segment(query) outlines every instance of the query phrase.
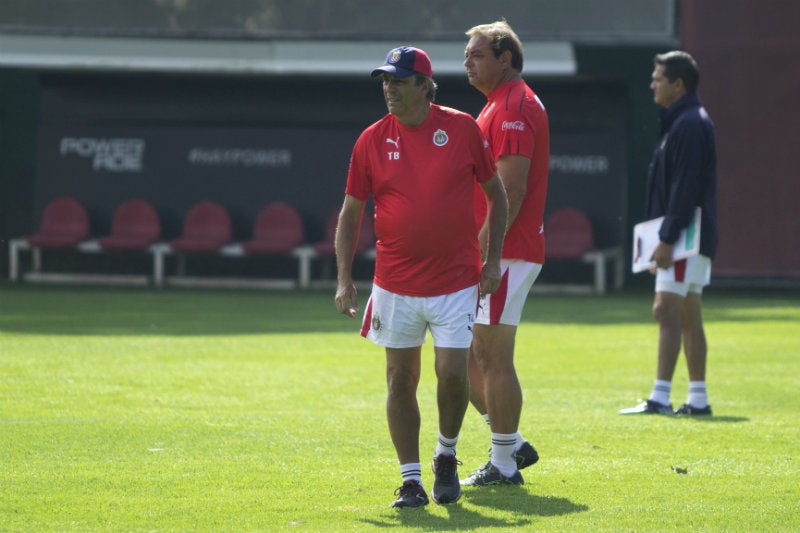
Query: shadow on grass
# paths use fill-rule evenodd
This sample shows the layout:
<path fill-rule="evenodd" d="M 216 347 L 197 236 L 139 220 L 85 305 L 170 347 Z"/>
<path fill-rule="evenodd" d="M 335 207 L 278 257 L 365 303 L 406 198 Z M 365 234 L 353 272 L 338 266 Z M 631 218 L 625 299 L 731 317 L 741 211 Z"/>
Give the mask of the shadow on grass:
<path fill-rule="evenodd" d="M 677 419 L 682 419 L 691 420 L 692 422 L 707 423 L 737 423 L 748 422 L 751 420 L 747 417 L 733 416 L 717 416 L 712 416 L 674 417 Z"/>
<path fill-rule="evenodd" d="M 585 511 L 589 509 L 587 505 L 577 504 L 565 498 L 529 494 L 522 487 L 485 487 L 478 489 L 464 491 L 463 501 L 472 505 L 466 506 L 458 504 L 445 506 L 448 516 L 444 517 L 432 514 L 426 509 L 418 509 L 392 510 L 392 514 L 381 518 L 362 520 L 364 522 L 377 527 L 387 528 L 406 527 L 429 531 L 460 530 L 469 530 L 487 528 L 520 528 L 531 525 L 536 517 L 558 516 Z M 511 517 L 490 516 L 475 509 L 471 506 L 485 507 L 494 515 L 501 513 L 511 513 Z"/>

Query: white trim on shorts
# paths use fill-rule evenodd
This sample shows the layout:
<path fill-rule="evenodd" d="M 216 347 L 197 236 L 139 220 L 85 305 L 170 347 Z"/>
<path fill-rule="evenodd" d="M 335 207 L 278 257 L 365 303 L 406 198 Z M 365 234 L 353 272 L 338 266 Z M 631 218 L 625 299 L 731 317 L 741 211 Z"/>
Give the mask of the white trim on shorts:
<path fill-rule="evenodd" d="M 393 293 L 373 284 L 372 292 L 366 306 L 362 323 L 361 335 L 370 340 L 377 345 L 389 348 L 405 348 L 418 347 L 426 342 L 428 328 L 433 338 L 435 347 L 450 348 L 469 348 L 472 341 L 472 330 L 478 303 L 478 284 L 453 293 L 430 297 L 417 297 L 401 295 Z"/>
<path fill-rule="evenodd" d="M 521 319 L 522 311 L 530 290 L 542 269 L 542 264 L 528 262 L 518 259 L 502 259 L 501 264 L 502 276 L 500 286 L 494 293 L 481 297 L 475 323 L 485 325 L 493 325 L 500 324 L 518 326 Z"/>
<path fill-rule="evenodd" d="M 684 297 L 690 292 L 698 294 L 702 294 L 704 287 L 710 284 L 711 270 L 711 259 L 703 255 L 695 255 L 683 260 L 677 261 L 672 267 L 665 269 L 658 268 L 656 273 L 655 292 L 668 292 L 677 294 Z"/>

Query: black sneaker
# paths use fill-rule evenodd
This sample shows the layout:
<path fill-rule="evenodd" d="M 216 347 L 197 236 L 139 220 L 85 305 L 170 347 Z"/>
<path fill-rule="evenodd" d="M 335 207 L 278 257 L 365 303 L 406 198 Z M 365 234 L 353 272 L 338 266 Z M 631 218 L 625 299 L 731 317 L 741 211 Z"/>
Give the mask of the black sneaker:
<path fill-rule="evenodd" d="M 712 415 L 712 411 L 710 405 L 703 408 L 698 408 L 686 403 L 674 412 L 675 415 L 694 416 L 708 416 Z"/>
<path fill-rule="evenodd" d="M 524 484 L 524 480 L 518 469 L 510 478 L 505 476 L 493 465 L 489 463 L 487 468 L 486 466 L 478 470 L 461 482 L 461 485 L 468 486 L 508 485 L 520 485 Z"/>
<path fill-rule="evenodd" d="M 622 415 L 645 414 L 653 414 L 672 415 L 674 414 L 673 409 L 671 404 L 662 404 L 651 400 L 647 400 L 634 407 L 620 410 L 618 414 Z"/>
<path fill-rule="evenodd" d="M 526 440 L 515 453 L 515 457 L 518 469 L 521 470 L 530 466 L 538 462 L 539 458 L 537 450 Z"/>
<path fill-rule="evenodd" d="M 539 458 L 537 450 L 526 440 L 515 453 L 515 458 L 518 470 L 521 470 L 530 466 L 538 462 Z M 469 477 L 471 477 L 491 467 L 491 459 L 489 461 L 471 473 Z M 491 447 L 488 452 L 490 457 L 491 458 Z"/>
<path fill-rule="evenodd" d="M 398 508 L 416 508 L 426 506 L 429 502 L 428 497 L 424 489 L 420 483 L 416 481 L 405 481 L 403 485 L 395 490 L 396 499 L 391 505 L 391 507 Z"/>
<path fill-rule="evenodd" d="M 434 458 L 432 466 L 434 474 L 434 482 L 431 496 L 434 502 L 438 504 L 444 504 L 455 503 L 461 497 L 462 493 L 458 477 L 457 467 L 460 463 L 454 455 L 442 454 Z"/>

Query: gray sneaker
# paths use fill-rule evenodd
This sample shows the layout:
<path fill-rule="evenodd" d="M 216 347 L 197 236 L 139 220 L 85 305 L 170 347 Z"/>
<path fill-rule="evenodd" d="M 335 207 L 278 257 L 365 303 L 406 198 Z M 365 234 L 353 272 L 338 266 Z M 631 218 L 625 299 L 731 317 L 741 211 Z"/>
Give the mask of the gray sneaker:
<path fill-rule="evenodd" d="M 515 462 L 516 460 L 518 470 L 524 469 L 538 462 L 539 460 L 539 455 L 535 448 L 526 440 L 515 453 Z M 471 476 L 491 467 L 491 459 L 488 462 L 481 466 L 470 474 Z M 491 458 L 491 448 L 489 448 L 488 453 Z"/>
<path fill-rule="evenodd" d="M 415 508 L 422 507 L 428 504 L 428 497 L 423 487 L 416 481 L 406 481 L 402 486 L 395 490 L 396 499 L 390 506 L 394 508 Z"/>
<path fill-rule="evenodd" d="M 618 411 L 618 414 L 623 415 L 651 414 L 672 415 L 674 414 L 672 404 L 663 404 L 650 400 L 646 400 L 636 406 Z"/>
<path fill-rule="evenodd" d="M 478 486 L 501 485 L 520 485 L 524 484 L 524 480 L 518 469 L 510 478 L 505 476 L 493 465 L 489 463 L 487 468 L 486 466 L 473 473 L 467 478 L 459 482 L 464 486 Z"/>
<path fill-rule="evenodd" d="M 711 405 L 701 408 L 695 407 L 687 403 L 686 403 L 673 413 L 677 415 L 690 416 L 711 416 L 712 414 Z"/>

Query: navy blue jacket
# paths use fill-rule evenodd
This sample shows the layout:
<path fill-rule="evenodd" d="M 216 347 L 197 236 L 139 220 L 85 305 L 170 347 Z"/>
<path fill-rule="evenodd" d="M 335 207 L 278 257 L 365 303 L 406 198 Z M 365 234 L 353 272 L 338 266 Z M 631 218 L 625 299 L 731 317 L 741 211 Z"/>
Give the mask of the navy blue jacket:
<path fill-rule="evenodd" d="M 665 216 L 659 233 L 660 241 L 673 245 L 677 240 L 682 229 L 686 228 L 692 219 L 696 205 L 702 208 L 700 253 L 713 259 L 716 252 L 718 240 L 717 207 L 716 152 L 714 126 L 695 91 L 687 94 L 667 108 L 661 110 L 661 138 L 654 152 L 648 174 L 646 213 L 648 219 Z"/>

